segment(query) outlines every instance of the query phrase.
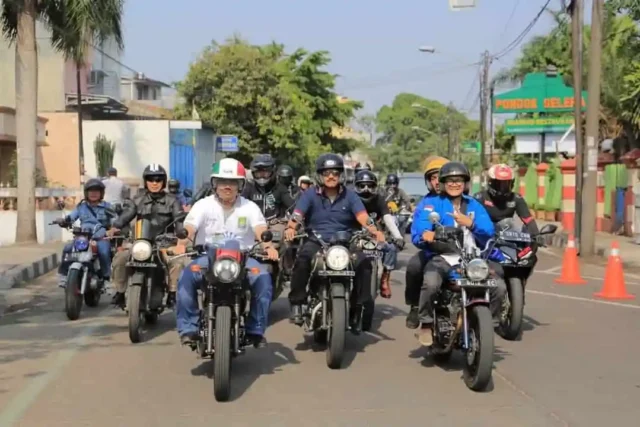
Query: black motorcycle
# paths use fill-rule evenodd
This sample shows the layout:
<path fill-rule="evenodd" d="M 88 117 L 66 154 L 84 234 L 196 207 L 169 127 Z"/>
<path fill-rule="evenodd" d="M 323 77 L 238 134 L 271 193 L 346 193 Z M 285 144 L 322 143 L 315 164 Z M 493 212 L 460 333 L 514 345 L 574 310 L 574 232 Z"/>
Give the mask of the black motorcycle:
<path fill-rule="evenodd" d="M 147 219 L 140 219 L 136 221 L 134 232 L 134 239 L 130 249 L 130 260 L 126 263 L 128 279 L 126 301 L 126 311 L 128 311 L 129 325 L 129 335 L 131 343 L 139 343 L 143 336 L 143 326 L 156 324 L 159 315 L 165 310 L 164 299 L 167 287 L 168 270 L 162 252 L 177 242 L 177 238 L 174 234 L 166 232 L 171 227 L 178 221 L 184 219 L 181 217 L 166 227 L 164 234 L 154 236 L 151 221 Z"/>
<path fill-rule="evenodd" d="M 489 254 L 490 240 L 482 251 L 475 247 L 464 247 L 464 229 L 455 227 L 445 227 L 440 224 L 440 215 L 434 211 L 428 216 L 435 228 L 435 240 L 449 243 L 455 242 L 459 257 L 459 264 L 452 268 L 449 278 L 436 295 L 434 305 L 433 343 L 430 350 L 437 361 L 443 362 L 449 359 L 454 349 L 460 349 L 464 355 L 463 379 L 468 388 L 475 391 L 485 390 L 491 380 L 492 375 L 494 348 L 494 331 L 490 303 L 489 288 L 496 287 L 496 280 L 489 277 L 490 270 L 486 260 Z"/>
<path fill-rule="evenodd" d="M 61 262 L 69 264 L 65 289 L 65 311 L 69 320 L 77 320 L 81 312 L 83 303 L 90 307 L 98 307 L 102 293 L 105 293 L 103 276 L 98 258 L 97 245 L 97 239 L 93 238 L 96 229 L 74 227 L 69 223 L 57 221 L 48 225 L 56 224 L 63 228 L 70 229 L 73 235 L 72 249 Z"/>
<path fill-rule="evenodd" d="M 196 247 L 194 251 L 188 252 L 185 256 L 207 255 L 209 268 L 202 272 L 206 284 L 201 295 L 198 296 L 201 309 L 199 328 L 200 339 L 192 345 L 192 349 L 198 352 L 201 358 L 213 358 L 214 362 L 214 395 L 217 401 L 228 401 L 231 390 L 231 358 L 243 354 L 246 347 L 253 343 L 246 339 L 245 326 L 250 311 L 251 291 L 247 275 L 247 260 L 256 255 L 259 243 L 249 250 L 241 250 L 239 244 L 233 245 L 234 241 L 221 247 Z M 263 242 L 270 242 L 273 237 L 271 231 L 265 231 L 261 237 Z"/>
<path fill-rule="evenodd" d="M 537 257 L 533 246 L 545 246 L 543 236 L 555 233 L 557 229 L 557 225 L 547 224 L 541 228 L 539 238 L 535 238 L 527 232 L 514 230 L 512 221 L 508 219 L 498 223 L 498 229 L 493 245 L 491 257 L 497 261 L 503 266 L 508 293 L 508 298 L 504 299 L 498 330 L 500 336 L 508 340 L 517 340 L 522 334 L 526 284 L 537 262 Z"/>

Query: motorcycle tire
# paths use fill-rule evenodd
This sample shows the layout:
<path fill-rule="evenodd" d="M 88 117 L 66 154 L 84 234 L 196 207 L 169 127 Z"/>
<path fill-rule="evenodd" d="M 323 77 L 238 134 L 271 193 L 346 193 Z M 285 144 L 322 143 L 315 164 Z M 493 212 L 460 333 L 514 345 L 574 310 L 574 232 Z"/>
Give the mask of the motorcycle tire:
<path fill-rule="evenodd" d="M 101 293 L 100 289 L 87 289 L 85 292 L 84 297 L 84 301 L 87 306 L 90 307 L 94 308 L 98 306 L 100 302 L 101 297 Z"/>
<path fill-rule="evenodd" d="M 219 306 L 216 311 L 215 318 L 214 357 L 214 366 L 213 383 L 215 400 L 221 402 L 226 401 L 230 398 L 231 388 L 230 374 L 231 368 L 231 308 L 227 306 Z"/>
<path fill-rule="evenodd" d="M 373 320 L 375 308 L 375 301 L 371 300 L 363 305 L 362 322 L 362 331 L 366 332 L 371 330 L 373 324 Z"/>
<path fill-rule="evenodd" d="M 127 303 L 129 320 L 128 324 L 130 341 L 135 344 L 140 342 L 142 339 L 142 318 L 141 314 L 142 296 L 142 286 L 129 286 L 128 290 Z"/>
<path fill-rule="evenodd" d="M 474 391 L 485 391 L 491 381 L 492 377 L 494 350 L 494 333 L 492 316 L 489 307 L 482 305 L 477 305 L 468 309 L 468 329 L 470 338 L 469 343 L 471 348 L 465 351 L 464 357 L 463 378 L 465 383 L 468 388 Z"/>
<path fill-rule="evenodd" d="M 80 315 L 83 303 L 83 297 L 81 294 L 82 273 L 78 270 L 74 269 L 69 271 L 65 291 L 65 311 L 68 319 L 73 321 L 78 319 Z"/>
<path fill-rule="evenodd" d="M 331 308 L 328 314 L 329 321 L 328 342 L 326 353 L 326 358 L 327 366 L 331 369 L 340 369 L 344 358 L 346 338 L 347 320 L 347 316 L 346 301 L 344 297 L 339 297 L 331 296 Z M 338 295 L 344 295 L 344 292 L 340 293 L 338 291 Z M 345 286 L 335 284 L 332 286 Z"/>
<path fill-rule="evenodd" d="M 498 330 L 500 336 L 505 339 L 511 341 L 518 340 L 522 333 L 524 302 L 524 287 L 522 281 L 518 278 L 511 278 L 507 281 L 509 304 L 509 309 L 505 316 L 501 316 L 500 323 Z"/>

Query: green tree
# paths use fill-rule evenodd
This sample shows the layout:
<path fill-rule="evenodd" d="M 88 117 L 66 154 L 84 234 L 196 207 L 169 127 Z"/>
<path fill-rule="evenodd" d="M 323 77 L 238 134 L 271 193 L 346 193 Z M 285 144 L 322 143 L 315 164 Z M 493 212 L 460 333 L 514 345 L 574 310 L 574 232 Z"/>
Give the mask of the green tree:
<path fill-rule="evenodd" d="M 38 70 L 36 35 L 36 20 L 42 21 L 51 31 L 52 44 L 69 58 L 85 60 L 87 51 L 85 46 L 91 41 L 113 36 L 121 45 L 122 35 L 120 22 L 124 0 L 6 0 L 0 3 L 0 30 L 10 42 L 15 44 L 16 64 L 15 78 L 16 94 L 16 124 L 17 150 L 19 154 L 17 161 L 18 201 L 16 242 L 36 241 L 35 200 L 37 105 Z"/>
<path fill-rule="evenodd" d="M 190 115 L 190 106 L 195 106 L 202 120 L 215 128 L 217 133 L 238 135 L 240 142 L 240 152 L 233 155 L 245 163 L 257 153 L 268 152 L 280 160 L 298 168 L 308 167 L 321 152 L 348 153 L 356 147 L 356 141 L 336 137 L 333 132 L 334 128 L 344 126 L 361 106 L 358 102 L 339 103 L 334 88 L 336 77 L 323 69 L 331 60 L 325 51 L 310 53 L 300 48 L 288 56 L 283 45 L 274 43 L 263 46 L 252 45 L 235 35 L 223 44 L 213 43 L 204 49 L 198 60 L 192 64 L 184 80 L 177 85 L 186 102 L 175 110 L 178 117 Z"/>

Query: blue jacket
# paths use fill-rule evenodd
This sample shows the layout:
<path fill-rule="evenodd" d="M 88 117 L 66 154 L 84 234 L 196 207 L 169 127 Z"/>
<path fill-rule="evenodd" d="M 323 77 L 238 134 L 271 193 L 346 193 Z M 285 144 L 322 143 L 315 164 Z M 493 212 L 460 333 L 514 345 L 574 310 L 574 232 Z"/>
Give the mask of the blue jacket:
<path fill-rule="evenodd" d="M 105 236 L 107 228 L 110 227 L 112 222 L 115 217 L 115 213 L 108 202 L 103 201 L 94 206 L 89 206 L 85 200 L 82 200 L 76 207 L 66 218 L 69 223 L 72 223 L 79 219 L 83 230 L 90 230 L 94 231 L 94 237 L 99 238 Z"/>
<path fill-rule="evenodd" d="M 428 219 L 429 214 L 433 211 L 437 212 L 441 218 L 440 222 L 444 226 L 450 227 L 455 226 L 455 222 L 451 214 L 454 212 L 453 205 L 448 197 L 439 195 L 426 195 L 415 208 L 411 230 L 412 243 L 418 248 L 423 250 L 429 254 L 431 254 L 427 243 L 422 240 L 422 234 L 426 231 L 434 231 L 434 226 Z M 494 236 L 495 230 L 493 223 L 486 209 L 475 199 L 466 195 L 462 195 L 467 204 L 466 215 L 473 217 L 474 223 L 471 231 L 479 247 L 483 248 L 488 240 Z"/>

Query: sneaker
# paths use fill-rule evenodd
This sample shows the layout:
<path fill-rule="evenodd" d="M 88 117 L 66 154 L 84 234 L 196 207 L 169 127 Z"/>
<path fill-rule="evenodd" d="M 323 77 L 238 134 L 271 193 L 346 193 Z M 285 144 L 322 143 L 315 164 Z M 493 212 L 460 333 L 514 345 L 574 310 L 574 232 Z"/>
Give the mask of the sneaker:
<path fill-rule="evenodd" d="M 290 322 L 297 325 L 301 325 L 304 323 L 303 319 L 303 315 L 302 306 L 300 305 L 292 305 L 291 307 L 291 311 Z"/>
<path fill-rule="evenodd" d="M 423 324 L 421 328 L 415 335 L 421 345 L 426 346 L 430 346 L 433 344 L 432 325 L 428 324 Z"/>
<path fill-rule="evenodd" d="M 182 345 L 190 345 L 194 344 L 198 341 L 199 337 L 197 333 L 193 332 L 195 333 L 188 333 L 180 336 L 180 341 Z"/>
<path fill-rule="evenodd" d="M 247 343 L 253 345 L 254 348 L 262 348 L 266 347 L 267 343 L 267 342 L 264 336 L 255 334 L 246 334 L 245 336 Z"/>
<path fill-rule="evenodd" d="M 416 329 L 420 325 L 418 307 L 412 305 L 406 319 L 406 327 L 410 329 Z"/>
<path fill-rule="evenodd" d="M 121 292 L 116 292 L 113 297 L 111 303 L 113 305 L 117 307 L 123 308 L 125 307 L 126 301 L 125 294 Z"/>
<path fill-rule="evenodd" d="M 58 287 L 63 288 L 63 289 L 66 288 L 67 276 L 65 275 L 59 274 L 57 275 L 58 283 Z"/>

